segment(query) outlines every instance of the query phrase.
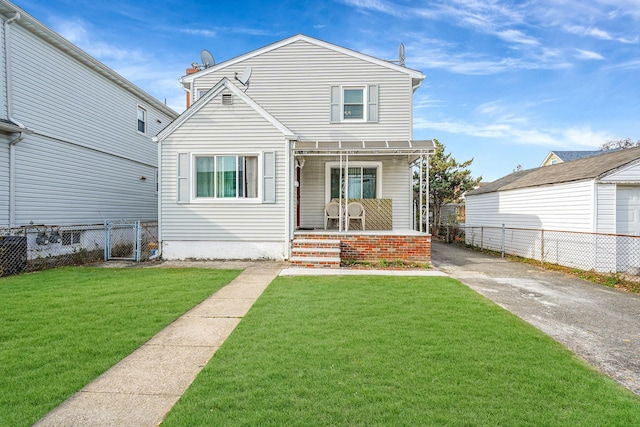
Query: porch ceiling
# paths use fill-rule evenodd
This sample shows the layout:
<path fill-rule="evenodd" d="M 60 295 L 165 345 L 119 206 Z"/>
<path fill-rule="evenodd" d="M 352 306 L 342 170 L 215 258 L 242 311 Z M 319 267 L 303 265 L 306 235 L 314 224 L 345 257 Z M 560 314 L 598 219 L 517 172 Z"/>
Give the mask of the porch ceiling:
<path fill-rule="evenodd" d="M 432 140 L 383 140 L 367 141 L 364 140 L 360 141 L 293 141 L 293 150 L 295 154 L 304 155 L 358 154 L 379 155 L 392 155 L 396 154 L 400 155 L 415 154 L 413 155 L 432 154 L 435 152 L 435 146 Z"/>

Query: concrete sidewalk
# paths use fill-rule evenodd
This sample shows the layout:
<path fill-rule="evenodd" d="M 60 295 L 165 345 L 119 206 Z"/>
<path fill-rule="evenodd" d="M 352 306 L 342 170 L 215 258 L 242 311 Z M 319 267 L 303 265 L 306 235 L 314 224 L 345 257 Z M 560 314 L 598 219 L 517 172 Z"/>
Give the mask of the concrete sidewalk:
<path fill-rule="evenodd" d="M 35 424 L 37 426 L 157 426 L 173 406 L 273 279 L 277 276 L 285 264 L 281 263 L 260 262 L 251 264 L 236 279 L 178 319 L 134 352 L 106 372 Z"/>

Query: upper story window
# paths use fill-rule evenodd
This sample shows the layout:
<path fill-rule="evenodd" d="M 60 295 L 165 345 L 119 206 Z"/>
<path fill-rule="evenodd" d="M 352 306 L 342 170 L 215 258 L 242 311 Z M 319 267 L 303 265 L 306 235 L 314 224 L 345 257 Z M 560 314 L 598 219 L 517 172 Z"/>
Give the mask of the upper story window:
<path fill-rule="evenodd" d="M 364 88 L 343 88 L 343 97 L 342 120 L 364 120 L 364 101 L 365 99 Z"/>
<path fill-rule="evenodd" d="M 138 132 L 145 134 L 146 134 L 147 130 L 147 111 L 143 107 L 139 106 L 137 108 L 137 128 Z"/>
<path fill-rule="evenodd" d="M 365 85 L 361 86 L 331 86 L 331 123 L 348 122 L 378 122 L 378 85 Z"/>

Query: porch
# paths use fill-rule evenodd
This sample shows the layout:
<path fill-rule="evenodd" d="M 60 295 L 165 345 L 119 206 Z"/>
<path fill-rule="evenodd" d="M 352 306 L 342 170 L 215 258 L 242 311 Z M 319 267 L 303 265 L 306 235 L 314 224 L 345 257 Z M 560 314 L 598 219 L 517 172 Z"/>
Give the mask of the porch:
<path fill-rule="evenodd" d="M 423 264 L 430 262 L 431 235 L 424 233 L 424 219 L 427 214 L 426 195 L 428 191 L 428 182 L 423 174 L 429 155 L 433 153 L 434 145 L 432 141 L 294 141 L 292 147 L 293 196 L 292 229 L 289 252 L 292 265 L 337 268 L 343 263 L 360 262 L 398 261 Z M 414 174 L 418 177 L 417 195 L 414 189 Z M 350 209 L 353 204 L 357 208 L 355 214 Z M 332 214 L 326 210 L 332 204 Z"/>
<path fill-rule="evenodd" d="M 323 268 L 338 268 L 343 264 L 354 262 L 365 262 L 376 263 L 382 261 L 391 263 L 396 262 L 411 264 L 426 264 L 431 262 L 431 235 L 422 232 L 411 230 L 396 231 L 392 230 L 381 230 L 369 231 L 355 230 L 350 232 L 330 230 L 299 230 L 294 233 L 290 261 L 292 266 Z"/>

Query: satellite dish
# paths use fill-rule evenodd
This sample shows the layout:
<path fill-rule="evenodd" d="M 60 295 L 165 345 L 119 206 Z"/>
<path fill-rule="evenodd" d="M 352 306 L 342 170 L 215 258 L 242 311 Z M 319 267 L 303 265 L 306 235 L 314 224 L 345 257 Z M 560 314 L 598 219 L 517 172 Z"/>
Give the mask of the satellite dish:
<path fill-rule="evenodd" d="M 406 59 L 405 52 L 405 48 L 403 43 L 400 43 L 399 46 L 398 55 L 399 53 L 399 61 L 398 61 L 400 66 L 404 66 L 405 64 L 405 57 Z"/>
<path fill-rule="evenodd" d="M 241 76 L 239 77 L 238 78 L 238 73 L 235 74 L 235 79 L 239 81 L 244 87 L 245 85 L 245 91 L 248 89 L 249 83 L 250 78 L 252 73 L 252 69 L 249 65 L 243 72 Z"/>
<path fill-rule="evenodd" d="M 215 60 L 213 56 L 208 50 L 204 49 L 201 52 L 201 59 L 202 65 L 205 69 L 214 65 L 215 65 Z"/>

